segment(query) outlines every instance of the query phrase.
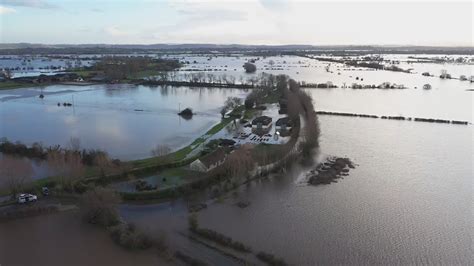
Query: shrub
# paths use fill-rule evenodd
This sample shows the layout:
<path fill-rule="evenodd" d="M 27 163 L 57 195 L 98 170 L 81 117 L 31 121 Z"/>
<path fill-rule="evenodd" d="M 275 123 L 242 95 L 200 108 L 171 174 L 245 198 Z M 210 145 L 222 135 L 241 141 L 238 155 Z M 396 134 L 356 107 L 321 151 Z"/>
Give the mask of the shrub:
<path fill-rule="evenodd" d="M 243 66 L 245 70 L 246 73 L 252 73 L 256 72 L 257 68 L 256 68 L 255 64 L 248 62 L 246 62 Z"/>
<path fill-rule="evenodd" d="M 252 98 L 247 98 L 246 100 L 245 98 L 244 104 L 246 109 L 251 109 L 253 108 L 255 104 L 255 100 Z"/>
<path fill-rule="evenodd" d="M 184 117 L 191 117 L 193 116 L 193 112 L 191 108 L 186 108 L 180 112 L 179 115 L 180 115 Z"/>
<path fill-rule="evenodd" d="M 119 203 L 119 198 L 117 194 L 111 190 L 106 189 L 101 187 L 97 187 L 93 189 L 88 191 L 81 196 L 80 203 L 80 208 L 83 216 L 86 221 L 90 223 L 105 226 L 110 226 L 118 224 L 120 219 L 115 205 Z"/>
<path fill-rule="evenodd" d="M 153 245 L 153 241 L 146 235 L 138 231 L 133 224 L 127 224 L 123 223 L 113 226 L 109 227 L 108 230 L 110 234 L 112 239 L 119 245 L 125 248 L 134 250 L 137 249 L 145 249 L 149 248 Z"/>

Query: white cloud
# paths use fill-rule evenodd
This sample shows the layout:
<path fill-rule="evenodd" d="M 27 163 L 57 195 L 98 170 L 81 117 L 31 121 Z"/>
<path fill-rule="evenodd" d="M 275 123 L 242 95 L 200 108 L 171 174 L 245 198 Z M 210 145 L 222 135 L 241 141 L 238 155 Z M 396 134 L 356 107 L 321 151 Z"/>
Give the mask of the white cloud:
<path fill-rule="evenodd" d="M 129 33 L 120 29 L 116 26 L 110 26 L 105 28 L 104 27 L 104 32 L 110 36 L 115 37 L 121 37 L 128 36 L 129 34 Z"/>
<path fill-rule="evenodd" d="M 17 11 L 15 9 L 2 6 L 0 6 L 0 13 L 1 15 L 5 14 L 14 13 Z"/>

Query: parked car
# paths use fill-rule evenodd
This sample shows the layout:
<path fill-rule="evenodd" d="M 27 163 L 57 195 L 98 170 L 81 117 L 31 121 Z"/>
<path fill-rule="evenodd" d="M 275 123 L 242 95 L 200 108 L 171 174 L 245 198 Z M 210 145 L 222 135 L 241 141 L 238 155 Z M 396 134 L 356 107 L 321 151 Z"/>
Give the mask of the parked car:
<path fill-rule="evenodd" d="M 32 194 L 20 194 L 18 197 L 18 203 L 22 204 L 24 203 L 33 202 L 37 201 L 37 196 Z"/>
<path fill-rule="evenodd" d="M 46 187 L 42 187 L 42 193 L 44 196 L 48 196 L 49 194 L 49 189 Z"/>

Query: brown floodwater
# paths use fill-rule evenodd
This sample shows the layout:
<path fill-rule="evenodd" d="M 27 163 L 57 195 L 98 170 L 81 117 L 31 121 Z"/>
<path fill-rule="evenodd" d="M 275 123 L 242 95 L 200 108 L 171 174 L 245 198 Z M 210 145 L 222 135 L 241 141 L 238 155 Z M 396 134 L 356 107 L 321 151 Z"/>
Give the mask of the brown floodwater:
<path fill-rule="evenodd" d="M 103 229 L 84 223 L 75 211 L 60 213 L 16 220 L 0 223 L 0 265 L 4 266 L 15 265 L 166 265 L 166 263 L 151 251 L 132 252 L 125 250 L 114 243 Z"/>

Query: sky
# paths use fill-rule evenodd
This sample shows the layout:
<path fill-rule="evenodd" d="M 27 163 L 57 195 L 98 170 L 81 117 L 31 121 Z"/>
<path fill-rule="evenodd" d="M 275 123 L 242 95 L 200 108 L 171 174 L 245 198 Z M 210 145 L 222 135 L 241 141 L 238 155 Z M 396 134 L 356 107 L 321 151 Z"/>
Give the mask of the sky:
<path fill-rule="evenodd" d="M 336 45 L 357 45 L 364 44 L 389 45 L 473 46 L 473 23 L 474 5 L 472 1 L 457 2 L 453 1 L 389 1 L 381 0 L 377 1 L 263 0 L 0 0 L 0 43 L 16 43 L 20 42 L 54 44 L 136 44 L 181 43 L 252 44 L 280 45 L 285 44 Z"/>

